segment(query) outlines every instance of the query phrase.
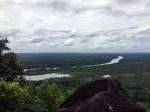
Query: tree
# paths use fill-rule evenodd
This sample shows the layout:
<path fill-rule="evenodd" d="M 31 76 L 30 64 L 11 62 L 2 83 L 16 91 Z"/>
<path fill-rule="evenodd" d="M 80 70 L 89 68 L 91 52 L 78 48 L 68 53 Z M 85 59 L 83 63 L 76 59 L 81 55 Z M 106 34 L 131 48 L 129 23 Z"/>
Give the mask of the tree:
<path fill-rule="evenodd" d="M 15 53 L 11 52 L 8 46 L 7 45 L 9 42 L 6 37 L 0 36 L 0 112 L 47 112 L 47 110 L 45 107 L 43 99 L 42 101 L 39 97 L 30 94 L 29 89 L 26 85 L 26 83 L 25 82 L 22 86 L 21 84 L 24 79 L 23 77 L 24 73 L 23 69 L 21 65 L 17 63 L 17 57 Z"/>
<path fill-rule="evenodd" d="M 33 83 L 28 82 L 30 83 L 25 82 L 22 86 L 20 83 L 25 80 L 23 79 L 24 72 L 20 64 L 17 63 L 17 57 L 15 53 L 11 52 L 11 51 L 7 45 L 9 42 L 7 39 L 7 38 L 0 36 L 0 112 L 56 112 L 56 111 L 58 107 L 67 96 L 71 94 L 71 91 L 64 92 L 63 90 L 59 88 L 56 84 L 50 83 L 46 81 L 42 84 L 38 86 L 33 85 L 33 88 L 31 88 Z"/>
<path fill-rule="evenodd" d="M 23 74 L 24 76 L 24 72 L 23 69 L 21 65 L 17 63 L 17 57 L 15 53 L 13 51 L 12 53 L 10 49 L 7 45 L 9 42 L 7 38 L 3 36 L 0 36 L 0 79 L 2 79 L 9 82 L 12 81 L 24 81 Z"/>
<path fill-rule="evenodd" d="M 0 43 L 0 58 L 2 55 L 3 51 L 8 50 L 10 49 L 5 45 L 8 43 L 9 43 L 6 37 L 5 39 L 3 36 L 0 36 L 0 40 L 1 38 Z"/>
<path fill-rule="evenodd" d="M 0 112 L 47 112 L 47 110 L 48 109 L 44 108 L 44 102 L 36 96 L 32 95 L 29 94 L 28 88 L 21 88 L 18 82 L 8 82 L 1 80 L 0 81 L 0 92 L 1 90 L 0 95 Z"/>
<path fill-rule="evenodd" d="M 71 90 L 64 91 L 64 89 L 63 89 L 56 84 L 54 83 L 52 83 L 48 81 L 44 81 L 42 84 L 38 85 L 35 89 L 35 95 L 36 93 L 38 97 L 43 100 L 45 105 L 48 110 L 48 112 L 56 112 L 59 106 L 64 100 L 64 99 L 69 96 L 74 92 Z"/>

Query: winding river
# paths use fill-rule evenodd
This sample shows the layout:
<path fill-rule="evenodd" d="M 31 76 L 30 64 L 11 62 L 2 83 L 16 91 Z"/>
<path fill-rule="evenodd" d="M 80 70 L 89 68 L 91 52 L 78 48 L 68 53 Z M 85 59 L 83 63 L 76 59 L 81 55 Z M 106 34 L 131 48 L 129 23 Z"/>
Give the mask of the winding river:
<path fill-rule="evenodd" d="M 49 73 L 49 74 L 35 75 L 28 76 L 30 75 L 26 76 L 24 76 L 26 80 L 35 81 L 45 80 L 51 78 L 57 78 L 70 77 L 70 75 L 68 74 L 54 73 Z M 113 59 L 109 62 L 101 64 L 91 65 L 79 66 L 75 66 L 71 68 L 84 67 L 91 67 L 102 66 L 114 64 L 120 63 L 119 62 L 123 59 L 125 58 L 121 56 L 116 57 L 118 58 Z M 23 70 L 25 71 L 32 70 L 30 71 L 35 70 L 39 70 L 42 68 L 33 69 L 35 68 L 31 69 L 27 69 Z M 47 70 L 51 68 L 46 68 Z"/>

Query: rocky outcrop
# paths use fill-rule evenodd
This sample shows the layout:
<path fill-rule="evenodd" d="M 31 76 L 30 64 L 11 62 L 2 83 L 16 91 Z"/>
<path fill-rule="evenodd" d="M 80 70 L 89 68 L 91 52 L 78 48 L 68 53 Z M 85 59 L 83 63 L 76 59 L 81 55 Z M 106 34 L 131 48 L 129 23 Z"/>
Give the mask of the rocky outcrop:
<path fill-rule="evenodd" d="M 146 111 L 132 100 L 126 93 L 123 89 L 118 81 L 113 79 L 112 78 L 107 76 L 89 83 L 80 88 L 67 99 L 63 102 L 58 111 L 61 112 L 146 112 Z"/>

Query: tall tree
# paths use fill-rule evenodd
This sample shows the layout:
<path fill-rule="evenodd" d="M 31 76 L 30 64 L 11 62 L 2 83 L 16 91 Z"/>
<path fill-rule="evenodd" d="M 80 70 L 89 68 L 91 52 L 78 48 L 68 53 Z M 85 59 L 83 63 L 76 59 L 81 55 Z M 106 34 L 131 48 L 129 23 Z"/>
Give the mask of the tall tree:
<path fill-rule="evenodd" d="M 24 82 L 24 77 L 23 79 L 24 72 L 22 67 L 17 62 L 17 57 L 15 53 L 11 52 L 11 51 L 7 45 L 9 42 L 6 37 L 0 36 L 0 112 L 47 112 L 46 106 L 44 105 L 44 101 L 29 92 L 29 88 L 25 82 L 24 85 L 21 85 L 22 82 Z"/>
<path fill-rule="evenodd" d="M 15 53 L 11 51 L 9 47 L 7 45 L 9 42 L 7 38 L 3 36 L 0 36 L 0 79 L 2 79 L 9 82 L 12 81 L 23 81 L 24 79 L 23 77 L 24 73 L 23 69 L 21 65 L 17 63 L 17 57 Z"/>
<path fill-rule="evenodd" d="M 1 38 L 0 43 L 0 58 L 2 55 L 3 51 L 8 50 L 9 50 L 9 49 L 6 44 L 9 43 L 6 37 L 5 39 L 3 36 L 0 36 L 0 40 Z"/>

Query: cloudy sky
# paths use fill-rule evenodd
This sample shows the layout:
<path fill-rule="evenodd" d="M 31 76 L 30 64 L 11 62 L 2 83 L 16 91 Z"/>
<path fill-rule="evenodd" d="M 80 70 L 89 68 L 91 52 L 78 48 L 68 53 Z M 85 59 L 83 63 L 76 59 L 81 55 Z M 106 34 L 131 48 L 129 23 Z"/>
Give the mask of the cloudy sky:
<path fill-rule="evenodd" d="M 8 45 L 16 52 L 150 52 L 150 0 L 0 0 L 0 35 L 6 35 L 11 43 Z"/>

